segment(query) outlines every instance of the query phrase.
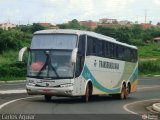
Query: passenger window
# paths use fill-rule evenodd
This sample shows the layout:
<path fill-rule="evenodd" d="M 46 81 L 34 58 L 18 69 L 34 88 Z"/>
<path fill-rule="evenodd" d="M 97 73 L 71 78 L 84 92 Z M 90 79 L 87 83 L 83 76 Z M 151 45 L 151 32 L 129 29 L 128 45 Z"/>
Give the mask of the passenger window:
<path fill-rule="evenodd" d="M 78 47 L 78 51 L 76 65 L 76 70 L 75 75 L 76 77 L 80 76 L 80 75 L 82 71 L 84 66 L 85 54 L 85 48 L 86 44 L 85 46 L 86 40 L 85 41 L 86 36 L 85 35 L 81 35 L 79 38 Z"/>

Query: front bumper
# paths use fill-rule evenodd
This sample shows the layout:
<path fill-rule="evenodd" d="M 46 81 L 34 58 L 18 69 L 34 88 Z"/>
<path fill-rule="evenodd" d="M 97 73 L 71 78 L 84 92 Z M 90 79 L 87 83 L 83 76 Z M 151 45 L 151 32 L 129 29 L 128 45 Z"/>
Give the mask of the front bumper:
<path fill-rule="evenodd" d="M 26 85 L 26 89 L 28 94 L 31 95 L 45 95 L 60 96 L 73 96 L 73 86 L 69 87 L 61 87 L 63 88 L 59 87 L 58 88 L 56 87 L 38 87 L 34 86 Z"/>

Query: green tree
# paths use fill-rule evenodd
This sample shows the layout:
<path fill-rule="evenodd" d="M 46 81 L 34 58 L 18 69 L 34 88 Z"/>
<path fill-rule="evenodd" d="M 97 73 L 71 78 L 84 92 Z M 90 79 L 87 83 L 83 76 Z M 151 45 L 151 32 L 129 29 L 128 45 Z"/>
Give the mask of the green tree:
<path fill-rule="evenodd" d="M 30 43 L 29 39 L 28 39 L 25 37 L 25 33 L 22 32 L 18 30 L 10 29 L 12 30 L 5 31 L 7 30 L 2 31 L 2 33 L 0 35 L 0 53 L 2 53 L 2 52 L 10 49 L 14 49 L 16 50 L 21 48 L 22 47 L 24 46 L 22 45 L 28 45 L 29 41 Z"/>
<path fill-rule="evenodd" d="M 21 25 L 17 27 L 18 29 L 19 30 L 23 32 L 32 33 L 31 29 L 31 25 Z"/>
<path fill-rule="evenodd" d="M 108 36 L 113 37 L 115 38 L 116 36 L 116 29 L 112 28 L 107 27 L 109 28 L 105 27 L 99 26 L 95 29 L 95 32 Z"/>
<path fill-rule="evenodd" d="M 38 23 L 33 23 L 33 25 L 31 27 L 31 32 L 33 33 L 40 30 L 44 30 L 46 28 L 42 26 Z"/>
<path fill-rule="evenodd" d="M 74 19 L 68 23 L 62 24 L 58 24 L 57 26 L 61 29 L 73 29 L 82 30 L 86 30 L 90 31 L 91 29 L 85 26 L 80 25 L 78 21 L 79 20 Z"/>

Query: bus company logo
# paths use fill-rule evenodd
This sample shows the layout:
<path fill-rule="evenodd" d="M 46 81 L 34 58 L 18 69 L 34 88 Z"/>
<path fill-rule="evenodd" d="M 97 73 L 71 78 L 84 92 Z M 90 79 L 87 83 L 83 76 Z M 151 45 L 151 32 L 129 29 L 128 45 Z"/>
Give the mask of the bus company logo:
<path fill-rule="evenodd" d="M 98 66 L 97 65 L 97 61 L 95 59 L 94 63 L 94 67 Z"/>
<path fill-rule="evenodd" d="M 147 120 L 148 119 L 148 115 L 146 114 L 145 114 L 140 115 L 142 116 L 142 120 Z"/>
<path fill-rule="evenodd" d="M 141 115 L 142 119 L 143 120 L 159 120 L 158 115 L 152 114 L 143 114 Z"/>

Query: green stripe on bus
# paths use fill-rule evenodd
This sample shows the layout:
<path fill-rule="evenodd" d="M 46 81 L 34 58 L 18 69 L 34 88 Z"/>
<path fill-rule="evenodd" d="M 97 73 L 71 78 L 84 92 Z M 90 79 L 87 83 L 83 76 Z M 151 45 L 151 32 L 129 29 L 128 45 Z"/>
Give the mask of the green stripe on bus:
<path fill-rule="evenodd" d="M 131 84 L 132 83 L 136 80 L 137 80 L 138 74 L 138 66 L 137 66 L 132 75 L 130 79 Z"/>
<path fill-rule="evenodd" d="M 121 77 L 119 81 L 113 88 L 116 88 L 121 85 L 123 80 L 125 80 L 127 83 L 128 79 L 131 84 L 135 81 L 137 80 L 138 74 L 138 65 L 134 63 L 131 63 L 125 62 L 125 65 L 124 70 Z M 127 66 L 130 66 L 130 69 L 128 69 L 129 67 Z"/>
<path fill-rule="evenodd" d="M 109 89 L 103 86 L 95 79 L 87 66 L 87 65 L 84 66 L 84 70 L 82 74 L 82 75 L 85 79 L 86 80 L 92 79 L 91 80 L 93 84 L 93 86 L 102 91 L 110 94 L 112 93 L 116 93 L 120 92 L 120 88 Z"/>

